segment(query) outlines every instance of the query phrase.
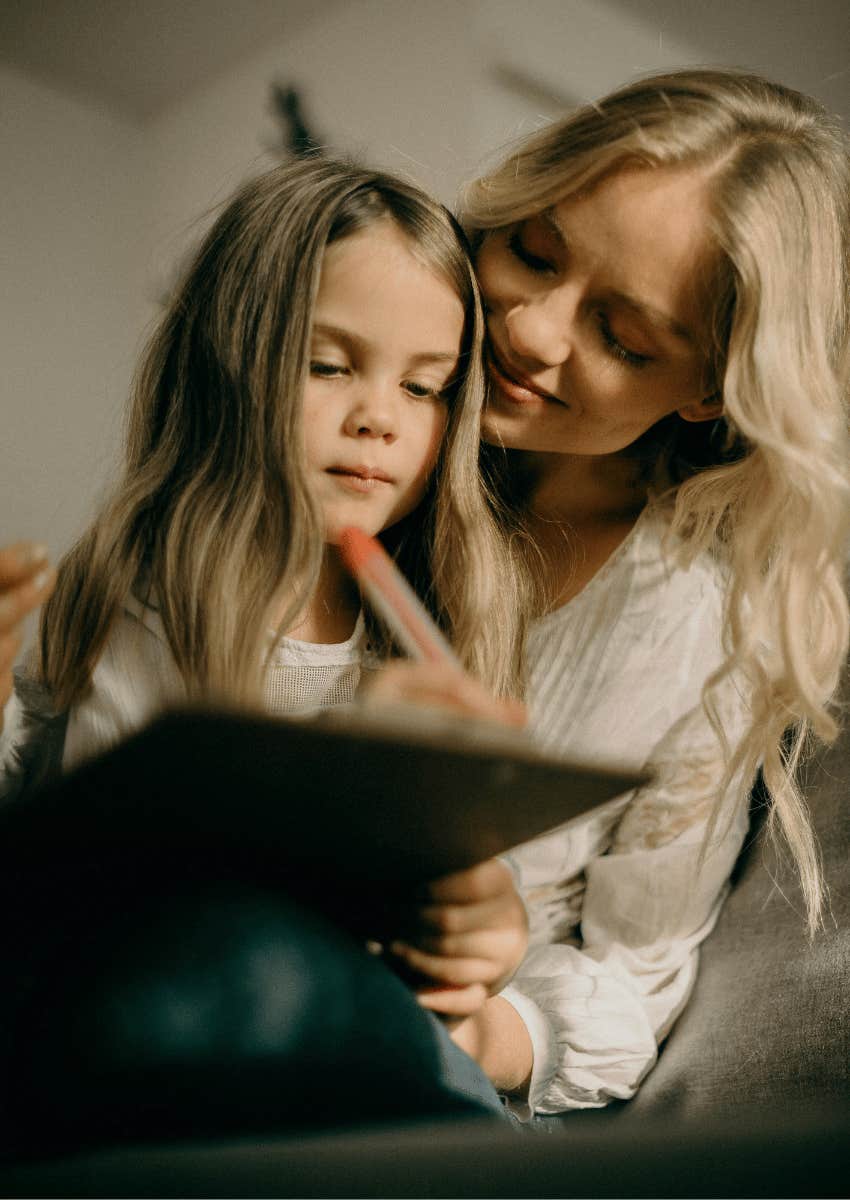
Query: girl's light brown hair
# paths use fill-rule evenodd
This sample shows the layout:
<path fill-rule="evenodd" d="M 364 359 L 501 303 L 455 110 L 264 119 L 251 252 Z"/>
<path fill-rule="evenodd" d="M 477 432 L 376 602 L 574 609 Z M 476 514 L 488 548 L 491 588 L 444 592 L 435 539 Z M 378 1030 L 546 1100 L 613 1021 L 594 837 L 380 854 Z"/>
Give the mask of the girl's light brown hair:
<path fill-rule="evenodd" d="M 652 430 L 638 451 L 652 456 L 658 487 L 668 486 L 675 530 L 682 535 L 688 558 L 708 547 L 729 564 L 727 664 L 706 690 L 710 713 L 712 687 L 734 670 L 745 679 L 753 711 L 750 727 L 728 764 L 727 783 L 740 773 L 751 777 L 760 765 L 772 798 L 771 829 L 779 825 L 799 867 L 811 929 L 822 911 L 822 886 L 816 844 L 794 775 L 809 731 L 830 740 L 837 731 L 831 704 L 848 645 L 848 608 L 844 584 L 850 515 L 847 403 L 850 383 L 850 171 L 847 140 L 839 125 L 813 99 L 762 78 L 731 71 L 687 70 L 632 83 L 529 138 L 496 170 L 471 185 L 465 195 L 465 223 L 475 239 L 540 212 L 627 166 L 697 169 L 705 178 L 711 214 L 708 233 L 718 251 L 708 324 L 707 373 L 723 398 L 724 416 L 715 425 L 688 425 L 675 415 Z"/>
<path fill-rule="evenodd" d="M 380 222 L 392 221 L 408 240 L 413 252 L 458 294 L 466 313 L 459 378 L 451 397 L 444 447 L 427 500 L 405 523 L 399 551 L 468 668 L 502 695 L 518 688 L 522 587 L 478 479 L 477 454 L 483 386 L 481 360 L 482 318 L 477 288 L 462 234 L 446 210 L 415 187 L 391 176 L 321 156 L 275 169 L 245 184 L 220 213 L 189 265 L 140 363 L 129 413 L 123 476 L 96 520 L 60 564 L 58 582 L 41 621 L 41 672 L 60 709 L 84 696 L 113 622 L 130 590 L 141 586 L 154 598 L 188 695 L 259 701 L 271 613 L 286 600 L 278 634 L 290 627 L 315 588 L 324 552 L 323 521 L 305 482 L 301 401 L 309 367 L 311 325 L 325 247 Z"/>

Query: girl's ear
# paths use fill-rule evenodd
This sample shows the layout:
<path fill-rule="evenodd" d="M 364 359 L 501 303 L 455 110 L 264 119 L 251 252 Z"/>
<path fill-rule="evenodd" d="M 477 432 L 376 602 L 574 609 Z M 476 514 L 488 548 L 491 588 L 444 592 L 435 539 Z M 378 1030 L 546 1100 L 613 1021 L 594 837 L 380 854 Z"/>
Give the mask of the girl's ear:
<path fill-rule="evenodd" d="M 683 420 L 694 423 L 717 419 L 723 412 L 723 403 L 721 393 L 717 392 L 710 395 L 697 402 L 686 405 L 677 410 L 678 414 Z"/>

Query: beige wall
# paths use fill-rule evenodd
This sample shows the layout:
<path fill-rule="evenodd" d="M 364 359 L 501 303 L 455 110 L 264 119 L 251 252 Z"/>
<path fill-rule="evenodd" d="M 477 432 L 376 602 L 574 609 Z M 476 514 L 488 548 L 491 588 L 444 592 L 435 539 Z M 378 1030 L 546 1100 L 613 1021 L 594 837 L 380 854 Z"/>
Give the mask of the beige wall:
<path fill-rule="evenodd" d="M 138 132 L 124 121 L 69 99 L 7 68 L 0 70 L 0 161 L 3 180 L 0 207 L 0 446 L 0 540 L 29 536 L 47 541 L 54 551 L 65 545 L 86 518 L 116 451 L 121 411 L 140 332 L 143 255 L 139 209 Z"/>
<path fill-rule="evenodd" d="M 277 129 L 268 112 L 269 84 L 275 79 L 300 86 L 311 122 L 333 145 L 411 175 L 451 204 L 458 187 L 511 138 L 535 128 L 558 111 L 551 100 L 522 86 L 523 73 L 569 99 L 585 100 L 638 73 L 701 62 L 749 66 L 811 91 L 850 119 L 850 82 L 846 0 L 712 0 L 348 0 L 316 16 L 147 122 L 136 122 L 71 98 L 13 69 L 0 66 L 0 168 L 4 177 L 0 222 L 0 348 L 0 542 L 19 535 L 42 538 L 56 553 L 67 545 L 89 514 L 113 463 L 133 360 L 178 258 L 208 218 L 202 216 L 248 172 L 266 163 Z"/>
<path fill-rule="evenodd" d="M 311 126 L 334 148 L 415 178 L 450 204 L 474 157 L 472 124 L 469 114 L 471 91 L 466 64 L 474 50 L 473 11 L 465 0 L 430 0 L 426 3 L 386 0 L 356 0 L 319 14 L 309 27 L 259 53 L 155 119 L 144 131 L 151 148 L 151 178 L 157 222 L 154 268 L 160 278 L 166 276 L 177 251 L 191 241 L 204 221 L 197 218 L 226 196 L 244 175 L 274 161 L 272 152 L 280 131 L 269 111 L 271 81 L 298 84 Z"/>

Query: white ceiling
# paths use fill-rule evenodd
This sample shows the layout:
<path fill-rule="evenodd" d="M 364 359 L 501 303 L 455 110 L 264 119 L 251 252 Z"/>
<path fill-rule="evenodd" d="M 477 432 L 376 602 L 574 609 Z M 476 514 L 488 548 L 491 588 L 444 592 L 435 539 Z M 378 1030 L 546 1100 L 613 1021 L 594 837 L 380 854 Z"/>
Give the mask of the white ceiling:
<path fill-rule="evenodd" d="M 137 120 L 145 120 L 271 41 L 284 41 L 293 31 L 303 28 L 317 13 L 327 11 L 343 0 L 0 0 L 0 61 L 15 65 L 57 86 Z"/>
<path fill-rule="evenodd" d="M 270 43 L 280 43 L 309 24 L 313 18 L 354 0 L 0 0 L 0 63 L 11 63 L 49 83 L 138 121 L 145 121 Z M 687 60 L 750 66 L 810 92 L 850 122 L 850 26 L 847 0 L 634 0 L 607 0 L 599 6 L 601 30 L 619 9 L 626 20 L 636 20 L 657 33 L 660 48 L 666 36 L 700 52 Z M 569 87 L 548 88 L 539 74 L 543 63 L 551 59 L 551 46 L 495 67 L 501 85 L 547 108 L 571 99 Z M 555 27 L 563 29 L 565 0 L 511 0 L 519 19 L 536 31 L 553 11 Z M 485 24 L 491 11 L 497 16 L 506 5 L 482 0 L 477 9 Z M 431 0 L 404 0 L 413 10 Z M 389 5 L 403 0 L 382 0 Z"/>

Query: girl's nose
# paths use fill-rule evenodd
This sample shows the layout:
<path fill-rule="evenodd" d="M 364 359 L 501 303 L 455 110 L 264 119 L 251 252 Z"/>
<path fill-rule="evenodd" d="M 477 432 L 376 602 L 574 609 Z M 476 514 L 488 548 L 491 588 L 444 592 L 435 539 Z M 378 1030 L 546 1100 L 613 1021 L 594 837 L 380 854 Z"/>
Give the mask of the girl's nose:
<path fill-rule="evenodd" d="M 530 303 L 522 302 L 515 305 L 506 312 L 504 319 L 506 335 L 511 349 L 518 358 L 533 366 L 554 367 L 563 364 L 571 354 L 575 313 L 569 305 L 542 302 Z"/>
<path fill-rule="evenodd" d="M 362 390 L 349 409 L 344 421 L 344 431 L 348 436 L 381 439 L 388 443 L 395 441 L 398 435 L 398 418 L 397 407 L 385 390 L 377 387 L 369 387 Z"/>

